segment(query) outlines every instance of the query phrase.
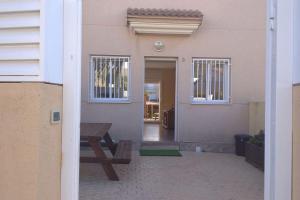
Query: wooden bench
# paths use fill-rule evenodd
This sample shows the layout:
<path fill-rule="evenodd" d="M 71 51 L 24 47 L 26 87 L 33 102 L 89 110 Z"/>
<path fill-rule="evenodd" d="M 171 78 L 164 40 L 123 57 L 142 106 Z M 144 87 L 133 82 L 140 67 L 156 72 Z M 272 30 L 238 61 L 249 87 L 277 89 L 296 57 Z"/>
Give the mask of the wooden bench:
<path fill-rule="evenodd" d="M 116 145 L 116 149 L 115 153 L 111 152 L 113 156 L 112 158 L 107 157 L 104 161 L 103 159 L 96 157 L 86 156 L 82 156 L 80 160 L 81 162 L 92 163 L 103 163 L 108 161 L 112 163 L 113 164 L 128 164 L 131 162 L 131 158 L 132 142 L 129 140 L 120 140 Z"/>
<path fill-rule="evenodd" d="M 115 153 L 112 160 L 112 163 L 117 164 L 129 164 L 131 160 L 131 156 L 132 142 L 129 140 L 121 140 L 117 145 Z"/>
<path fill-rule="evenodd" d="M 117 143 L 113 142 L 108 132 L 108 131 L 112 124 L 90 123 L 81 123 L 81 140 L 86 140 L 87 142 L 94 152 L 96 156 L 93 157 L 89 156 L 90 157 L 84 156 L 80 157 L 80 162 L 91 163 L 101 163 L 106 174 L 110 180 L 119 180 L 118 176 L 113 168 L 112 164 L 129 164 L 131 160 L 132 141 L 128 140 L 122 140 Z M 107 157 L 102 148 L 99 142 L 104 139 L 105 143 L 113 156 L 112 158 Z"/>

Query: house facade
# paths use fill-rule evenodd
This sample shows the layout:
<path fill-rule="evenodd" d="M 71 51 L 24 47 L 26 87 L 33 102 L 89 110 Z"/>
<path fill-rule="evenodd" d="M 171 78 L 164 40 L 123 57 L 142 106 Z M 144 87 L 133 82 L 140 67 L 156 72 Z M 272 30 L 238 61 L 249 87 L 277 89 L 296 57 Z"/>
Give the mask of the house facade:
<path fill-rule="evenodd" d="M 115 1 L 83 1 L 83 39 L 82 62 L 82 105 L 81 122 L 112 122 L 111 134 L 117 139 L 131 139 L 138 143 L 142 141 L 144 114 L 144 84 L 150 76 L 152 80 L 159 79 L 159 75 L 148 75 L 150 65 L 167 66 L 172 61 L 176 62 L 175 93 L 175 100 L 172 104 L 175 109 L 175 141 L 185 144 L 199 144 L 207 149 L 219 151 L 233 151 L 233 138 L 235 134 L 249 133 L 249 129 L 255 133 L 263 128 L 264 116 L 257 113 L 264 113 L 265 51 L 266 27 L 265 23 L 266 13 L 266 1 L 260 1 L 178 1 L 163 1 L 153 0 L 137 2 L 126 0 L 121 2 Z M 98 60 L 99 70 L 108 59 L 112 59 L 112 66 L 122 57 L 128 58 L 128 90 L 125 97 L 120 100 L 118 95 L 106 95 L 104 90 L 109 91 L 111 86 L 112 92 L 116 89 L 108 82 L 109 74 L 105 70 L 100 78 L 101 85 L 97 95 L 93 90 L 100 80 L 95 80 L 95 64 L 93 58 Z M 198 27 L 189 32 L 187 26 L 198 22 Z M 157 43 L 161 43 L 162 49 L 156 49 Z"/>

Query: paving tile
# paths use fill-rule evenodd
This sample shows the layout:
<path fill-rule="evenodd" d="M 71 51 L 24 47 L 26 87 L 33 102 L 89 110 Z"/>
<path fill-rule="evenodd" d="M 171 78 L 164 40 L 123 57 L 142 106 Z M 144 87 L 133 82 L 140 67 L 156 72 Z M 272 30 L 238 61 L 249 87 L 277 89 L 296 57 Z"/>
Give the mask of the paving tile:
<path fill-rule="evenodd" d="M 138 152 L 133 152 L 132 161 L 129 165 L 114 165 L 120 179 L 118 182 L 108 180 L 99 164 L 90 164 L 82 163 L 80 166 L 80 200 L 178 200 L 263 200 L 263 172 L 253 167 L 244 161 L 244 157 L 239 157 L 232 154 L 210 153 L 204 153 L 198 154 L 194 152 L 183 152 L 183 157 L 142 157 L 138 156 Z"/>

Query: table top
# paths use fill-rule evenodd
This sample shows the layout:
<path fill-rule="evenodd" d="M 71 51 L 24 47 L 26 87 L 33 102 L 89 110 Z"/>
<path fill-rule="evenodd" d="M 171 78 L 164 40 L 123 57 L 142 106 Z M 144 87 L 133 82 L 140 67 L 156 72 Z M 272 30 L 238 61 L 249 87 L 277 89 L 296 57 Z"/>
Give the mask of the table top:
<path fill-rule="evenodd" d="M 159 102 L 156 102 L 146 101 L 146 105 L 159 105 Z"/>
<path fill-rule="evenodd" d="M 103 137 L 108 131 L 111 128 L 112 124 L 113 123 L 81 123 L 80 126 L 80 134 L 81 138 L 94 137 Z"/>

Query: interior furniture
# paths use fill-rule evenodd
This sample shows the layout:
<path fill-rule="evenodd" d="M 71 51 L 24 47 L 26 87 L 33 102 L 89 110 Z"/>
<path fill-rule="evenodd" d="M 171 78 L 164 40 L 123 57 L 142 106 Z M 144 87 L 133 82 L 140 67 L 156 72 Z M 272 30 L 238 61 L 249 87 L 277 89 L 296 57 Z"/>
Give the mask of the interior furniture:
<path fill-rule="evenodd" d="M 149 98 L 147 94 L 144 94 L 144 117 L 145 119 L 149 117 L 148 114 L 148 107 L 146 103 L 149 99 Z"/>
<path fill-rule="evenodd" d="M 167 129 L 174 129 L 175 119 L 175 112 L 174 108 L 173 108 L 169 110 L 165 110 L 163 113 L 163 122 L 162 126 Z"/>
<path fill-rule="evenodd" d="M 147 101 L 146 104 L 146 110 L 147 116 L 146 114 L 147 118 L 145 119 L 151 119 L 158 120 L 159 118 L 159 102 L 155 102 Z"/>

